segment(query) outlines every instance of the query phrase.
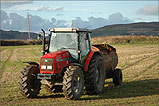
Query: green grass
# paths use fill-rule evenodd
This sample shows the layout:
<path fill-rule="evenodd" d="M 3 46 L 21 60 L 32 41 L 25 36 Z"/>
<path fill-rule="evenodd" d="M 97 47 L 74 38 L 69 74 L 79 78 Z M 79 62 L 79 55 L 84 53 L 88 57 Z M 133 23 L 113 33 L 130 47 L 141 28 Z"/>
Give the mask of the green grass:
<path fill-rule="evenodd" d="M 0 105 L 3 106 L 57 106 L 61 105 L 70 106 L 77 106 L 81 105 L 86 106 L 95 106 L 99 105 L 114 106 L 156 106 L 159 104 L 159 90 L 158 85 L 159 81 L 158 79 L 159 61 L 158 44 L 116 44 L 112 45 L 117 49 L 119 59 L 119 63 L 117 67 L 121 68 L 123 72 L 123 82 L 122 86 L 116 87 L 112 85 L 112 79 L 106 80 L 105 88 L 102 94 L 98 95 L 87 95 L 84 93 L 80 99 L 75 101 L 65 99 L 62 93 L 50 93 L 42 86 L 40 93 L 36 99 L 28 99 L 21 95 L 18 88 L 19 72 L 26 64 L 21 63 L 24 61 L 34 61 L 39 63 L 40 58 L 42 53 L 40 52 L 41 48 L 41 45 L 15 46 L 1 47 L 1 76 L 0 99 Z"/>

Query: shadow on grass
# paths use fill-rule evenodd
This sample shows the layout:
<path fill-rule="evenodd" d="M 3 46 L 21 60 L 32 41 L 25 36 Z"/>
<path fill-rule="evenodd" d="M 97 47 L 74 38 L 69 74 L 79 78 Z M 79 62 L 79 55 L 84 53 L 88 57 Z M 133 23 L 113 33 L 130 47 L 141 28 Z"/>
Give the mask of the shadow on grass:
<path fill-rule="evenodd" d="M 142 80 L 129 82 L 123 82 L 122 86 L 117 86 L 117 87 L 113 85 L 111 84 L 113 83 L 106 83 L 110 86 L 104 88 L 104 92 L 97 96 L 95 95 L 93 95 L 80 98 L 80 100 L 90 100 L 105 99 L 122 98 L 127 98 L 131 97 L 144 96 L 154 95 L 158 95 L 158 84 L 159 80 L 157 79 L 150 79 L 146 80 Z"/>
<path fill-rule="evenodd" d="M 44 95 L 36 97 L 40 99 L 41 97 L 41 99 L 48 98 L 60 98 L 65 96 L 62 94 L 51 94 L 53 95 L 49 94 L 51 95 Z"/>
<path fill-rule="evenodd" d="M 107 99 L 124 98 L 134 97 L 141 96 L 145 96 L 158 95 L 158 84 L 159 80 L 157 79 L 150 79 L 146 80 L 142 80 L 129 82 L 124 82 L 123 81 L 122 86 L 114 86 L 111 81 L 105 84 L 108 84 L 108 87 L 104 87 L 103 93 L 102 93 L 99 95 L 91 95 L 83 94 L 83 96 L 78 100 L 90 100 Z M 41 99 L 48 98 L 62 98 L 60 97 L 64 98 L 64 97 L 63 93 L 56 93 L 54 94 L 38 96 L 37 98 Z"/>

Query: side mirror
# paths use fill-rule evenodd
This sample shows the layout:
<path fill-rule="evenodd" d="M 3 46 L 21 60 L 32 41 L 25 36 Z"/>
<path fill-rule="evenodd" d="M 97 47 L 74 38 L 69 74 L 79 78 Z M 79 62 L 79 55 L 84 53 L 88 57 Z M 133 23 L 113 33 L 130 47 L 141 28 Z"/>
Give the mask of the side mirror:
<path fill-rule="evenodd" d="M 40 32 L 37 37 L 38 40 L 40 40 L 42 35 L 41 34 Z"/>

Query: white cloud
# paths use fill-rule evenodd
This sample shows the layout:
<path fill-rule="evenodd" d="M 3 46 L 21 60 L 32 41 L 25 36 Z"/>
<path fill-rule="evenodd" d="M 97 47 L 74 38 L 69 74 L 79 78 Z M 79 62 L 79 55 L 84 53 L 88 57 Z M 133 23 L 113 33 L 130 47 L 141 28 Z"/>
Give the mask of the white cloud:
<path fill-rule="evenodd" d="M 53 11 L 62 12 L 64 11 L 64 7 L 59 7 L 61 8 L 57 8 Z"/>
<path fill-rule="evenodd" d="M 46 6 L 44 6 L 40 8 L 37 8 L 37 11 L 50 11 L 55 10 L 53 8 Z"/>
<path fill-rule="evenodd" d="M 40 7 L 36 6 L 32 7 L 34 6 L 25 5 L 27 6 L 20 6 L 16 5 L 7 9 L 9 10 L 13 10 L 26 11 L 34 11 L 43 12 L 41 11 L 48 12 L 63 12 L 64 11 L 64 7 L 56 7 L 52 8 L 54 7 L 44 6 Z"/>
<path fill-rule="evenodd" d="M 133 22 L 132 20 L 128 18 L 123 16 L 120 12 L 116 12 L 118 13 L 115 13 L 109 16 L 108 20 L 108 24 L 125 24 Z"/>
<path fill-rule="evenodd" d="M 126 24 L 134 22 L 132 20 L 128 18 L 123 16 L 121 13 L 117 12 L 118 13 L 115 13 L 111 15 L 110 15 L 108 19 L 102 18 L 101 17 L 97 18 L 92 16 L 88 18 L 88 21 L 85 21 L 83 20 L 79 17 L 76 18 L 76 20 L 74 20 L 74 26 L 76 27 L 83 28 L 87 27 L 91 29 L 93 29 L 101 27 L 108 25 L 115 24 Z"/>
<path fill-rule="evenodd" d="M 2 14 L 2 19 L 0 20 L 1 26 L 2 29 L 5 30 L 15 30 L 22 31 L 27 30 L 27 17 L 23 17 L 23 16 L 16 14 L 18 13 L 13 13 L 7 14 L 5 11 L 1 10 L 0 10 Z M 30 14 L 30 30 L 36 32 L 40 31 L 41 28 L 44 28 L 46 30 L 51 27 L 68 27 L 69 25 L 68 26 L 67 21 L 63 20 L 57 20 L 54 18 L 51 19 L 51 21 L 49 20 L 44 19 L 39 16 L 34 15 Z"/>
<path fill-rule="evenodd" d="M 77 17 L 74 21 L 74 26 L 77 27 L 82 28 L 86 28 L 93 29 L 101 27 L 108 25 L 115 24 L 127 24 L 133 22 L 133 21 L 128 18 L 123 16 L 122 14 L 118 12 L 119 13 L 115 13 L 109 16 L 109 18 L 107 19 L 100 17 L 92 17 L 94 16 L 88 17 L 88 21 L 83 20 L 81 17 Z M 16 14 L 18 13 L 13 13 L 7 14 L 5 11 L 1 10 L 2 15 L 1 24 L 1 28 L 4 30 L 19 30 L 19 31 L 23 30 L 27 30 L 27 17 L 23 17 L 23 16 Z M 68 21 L 64 20 L 58 20 L 53 17 L 52 18 L 51 20 L 44 19 L 39 16 L 34 15 L 30 14 L 30 25 L 31 31 L 37 32 L 42 28 L 46 29 L 46 30 L 51 27 L 70 27 L 71 25 Z M 58 15 L 62 15 L 64 14 L 60 14 Z M 19 24 L 20 22 L 20 26 Z"/>
<path fill-rule="evenodd" d="M 102 12 L 91 12 L 91 14 L 102 14 Z"/>
<path fill-rule="evenodd" d="M 48 6 L 44 6 L 40 8 L 37 8 L 37 11 L 48 11 L 51 12 L 49 11 L 59 12 L 63 12 L 64 11 L 64 7 L 52 8 Z"/>
<path fill-rule="evenodd" d="M 143 8 L 141 8 L 138 10 L 137 11 L 138 14 L 147 15 L 157 16 L 159 11 L 158 8 L 158 6 L 152 5 L 148 5 L 144 6 Z"/>
<path fill-rule="evenodd" d="M 34 1 L 32 0 L 1 0 L 1 4 L 2 8 L 9 8 L 13 7 L 17 5 L 21 5 L 31 3 Z"/>
<path fill-rule="evenodd" d="M 12 10 L 23 11 L 37 11 L 38 7 L 33 6 L 35 7 L 27 6 L 18 6 L 16 5 L 13 7 L 8 8 L 8 10 Z"/>

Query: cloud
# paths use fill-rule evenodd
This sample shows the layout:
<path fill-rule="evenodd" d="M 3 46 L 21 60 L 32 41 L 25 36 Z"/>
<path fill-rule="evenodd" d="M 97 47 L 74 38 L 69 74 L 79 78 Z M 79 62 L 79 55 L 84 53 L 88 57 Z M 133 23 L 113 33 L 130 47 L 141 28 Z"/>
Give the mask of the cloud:
<path fill-rule="evenodd" d="M 74 21 L 74 25 L 75 27 L 84 28 L 89 27 L 87 28 L 93 29 L 101 27 L 108 25 L 115 24 L 125 24 L 133 22 L 132 20 L 128 18 L 123 16 L 122 14 L 118 12 L 119 13 L 115 13 L 111 15 L 110 15 L 108 19 L 102 18 L 96 18 L 92 16 L 88 18 L 88 21 L 85 21 L 80 18 L 81 17 L 76 17 L 76 19 Z"/>
<path fill-rule="evenodd" d="M 31 3 L 34 1 L 32 0 L 1 0 L 1 4 L 2 8 L 10 8 L 15 6 L 20 5 Z"/>
<path fill-rule="evenodd" d="M 92 16 L 88 18 L 89 22 L 88 20 L 88 25 L 92 26 L 89 28 L 93 28 L 92 29 L 104 26 L 108 21 L 107 19 L 101 18 L 96 18 Z"/>
<path fill-rule="evenodd" d="M 26 27 L 27 23 L 27 19 L 22 16 L 21 16 L 16 13 L 10 13 L 9 16 L 11 22 L 9 26 L 11 26 L 9 27 L 14 29 L 21 30 L 27 30 L 27 25 Z"/>
<path fill-rule="evenodd" d="M 1 11 L 1 19 L 2 23 L 4 20 L 8 20 L 9 18 L 6 12 L 2 10 Z"/>
<path fill-rule="evenodd" d="M 133 21 L 126 17 L 125 17 L 120 13 L 115 13 L 111 15 L 110 15 L 108 19 L 103 18 L 99 17 L 98 18 L 96 17 L 91 16 L 90 18 L 89 16 L 87 21 L 84 20 L 80 17 L 76 17 L 76 19 L 74 21 L 74 27 L 85 28 L 93 29 L 101 27 L 108 25 L 115 24 L 125 24 L 133 22 Z M 5 11 L 1 10 L 2 17 L 1 18 L 1 29 L 6 30 L 14 30 L 23 31 L 27 31 L 28 27 L 28 21 L 27 17 L 24 17 L 16 13 L 13 13 L 7 14 Z M 39 32 L 41 28 L 48 30 L 48 28 L 57 27 L 61 27 L 65 28 L 66 27 L 70 27 L 71 25 L 72 24 L 65 20 L 58 20 L 54 18 L 51 18 L 51 20 L 44 19 L 39 16 L 30 14 L 29 18 L 30 22 L 30 30 L 34 32 Z"/>
<path fill-rule="evenodd" d="M 1 17 L 0 22 L 1 23 L 0 28 L 3 28 L 4 25 L 7 30 L 9 27 L 10 26 L 6 26 L 10 23 L 9 18 L 6 12 L 2 10 L 0 10 Z"/>
<path fill-rule="evenodd" d="M 158 6 L 152 5 L 148 5 L 144 6 L 144 7 L 137 10 L 137 14 L 146 15 L 148 15 L 157 16 L 159 11 L 158 8 Z"/>
<path fill-rule="evenodd" d="M 91 12 L 91 14 L 102 14 L 102 12 Z"/>
<path fill-rule="evenodd" d="M 78 28 L 88 27 L 89 25 L 88 26 L 88 21 L 85 21 L 80 18 L 82 17 L 76 17 L 76 19 L 74 21 L 74 27 L 80 27 Z"/>
<path fill-rule="evenodd" d="M 63 12 L 64 11 L 64 7 L 59 7 L 61 8 L 57 8 L 53 11 L 59 12 Z"/>
<path fill-rule="evenodd" d="M 37 11 L 47 11 L 51 12 L 49 11 L 58 12 L 63 12 L 64 11 L 64 7 L 54 8 L 52 8 L 48 6 L 44 6 L 42 7 L 37 9 Z"/>
<path fill-rule="evenodd" d="M 88 18 L 88 21 L 85 21 L 80 18 L 82 17 L 76 17 L 76 19 L 74 21 L 74 25 L 75 27 L 84 28 L 94 29 L 100 27 L 104 26 L 105 24 L 106 26 L 107 20 L 103 18 L 96 18 L 92 16 Z"/>
<path fill-rule="evenodd" d="M 62 7 L 54 8 L 49 6 L 45 6 L 45 5 L 41 7 L 37 6 L 39 7 L 35 6 L 33 7 L 27 6 L 23 7 L 25 6 L 19 6 L 15 5 L 14 7 L 10 7 L 7 9 L 14 10 L 27 11 L 32 11 L 45 12 L 63 12 L 64 11 L 64 7 Z"/>
<path fill-rule="evenodd" d="M 43 7 L 37 9 L 37 11 L 52 11 L 53 9 L 47 6 L 43 6 Z"/>
<path fill-rule="evenodd" d="M 119 12 L 115 13 L 109 16 L 108 20 L 108 24 L 125 24 L 133 22 L 132 20 L 126 17 L 122 17 L 124 16 Z"/>
<path fill-rule="evenodd" d="M 8 14 L 4 11 L 1 10 L 2 17 L 1 20 L 1 29 L 6 30 L 14 30 L 23 31 L 27 31 L 28 27 L 28 21 L 27 17 L 22 17 L 24 16 L 19 15 L 16 13 L 12 13 Z M 67 24 L 68 22 L 64 20 L 57 20 L 54 18 L 50 19 L 52 20 L 47 20 L 35 15 L 30 14 L 29 18 L 30 22 L 30 30 L 34 32 L 39 32 L 41 28 L 46 29 L 44 30 L 48 30 L 48 28 L 55 27 L 68 27 L 69 25 Z"/>

